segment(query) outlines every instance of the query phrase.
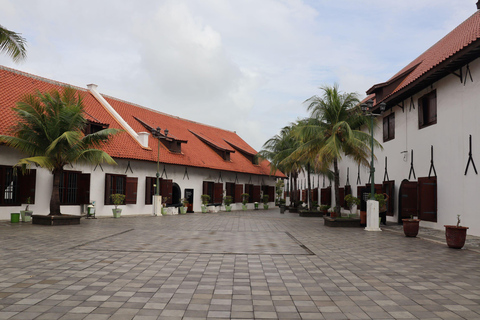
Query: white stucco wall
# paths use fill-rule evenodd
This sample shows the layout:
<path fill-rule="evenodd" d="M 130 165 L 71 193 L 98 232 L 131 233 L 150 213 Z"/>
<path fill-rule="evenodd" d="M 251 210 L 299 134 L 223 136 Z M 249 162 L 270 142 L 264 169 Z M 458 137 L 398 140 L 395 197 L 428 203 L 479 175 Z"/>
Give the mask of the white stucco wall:
<path fill-rule="evenodd" d="M 398 213 L 398 191 L 402 180 L 407 179 L 410 172 L 411 150 L 414 149 L 414 166 L 416 177 L 427 177 L 429 173 L 432 144 L 434 148 L 434 163 L 437 174 L 438 193 L 438 200 L 437 223 L 422 221 L 420 225 L 443 230 L 445 224 L 456 224 L 456 214 L 461 214 L 462 225 L 470 227 L 468 233 L 474 235 L 480 235 L 480 215 L 477 207 L 476 200 L 480 192 L 480 176 L 475 173 L 471 164 L 468 173 L 464 175 L 468 159 L 469 147 L 469 135 L 472 135 L 472 156 L 480 173 L 480 58 L 470 63 L 470 68 L 473 78 L 473 83 L 468 77 L 466 84 L 460 83 L 460 79 L 453 75 L 449 75 L 413 96 L 415 108 L 410 110 L 410 98 L 404 101 L 405 113 L 398 107 L 394 107 L 395 117 L 395 139 L 383 143 L 382 117 L 378 117 L 375 138 L 383 144 L 384 150 L 375 150 L 376 160 L 375 183 L 382 183 L 385 169 L 385 156 L 388 156 L 388 173 L 390 180 L 395 180 L 395 217 L 388 217 L 388 221 L 397 221 Z M 422 129 L 418 129 L 418 98 L 429 92 L 436 88 L 437 98 L 437 123 Z M 341 171 L 341 186 L 345 186 L 346 174 L 346 168 L 350 167 L 350 183 L 356 196 L 357 165 L 345 158 L 340 165 Z M 361 168 L 361 178 L 363 186 L 368 180 L 369 168 Z M 391 114 L 388 110 L 385 115 Z M 407 151 L 406 156 L 402 151 Z"/>
<path fill-rule="evenodd" d="M 91 174 L 90 187 L 90 201 L 96 201 L 96 216 L 112 216 L 113 205 L 104 205 L 105 173 L 125 175 L 138 178 L 137 197 L 137 203 L 119 206 L 122 210 L 122 215 L 153 214 L 153 205 L 145 205 L 145 199 L 146 177 L 156 177 L 157 164 L 141 161 L 130 161 L 130 166 L 133 171 L 127 170 L 128 160 L 116 159 L 117 166 L 102 164 L 103 172 L 99 165 L 94 172 L 94 166 L 78 165 L 73 167 L 67 166 L 66 170 L 78 171 Z M 220 180 L 220 172 L 216 170 L 188 167 L 188 178 L 185 174 L 185 166 L 165 165 L 167 178 L 178 184 L 181 190 L 181 195 L 183 199 L 185 188 L 194 189 L 194 202 L 193 210 L 197 213 L 201 212 L 201 196 L 203 189 L 203 181 L 223 182 L 225 190 L 225 182 L 234 182 L 238 179 L 236 183 L 243 184 L 251 183 L 257 185 L 276 185 L 273 177 L 227 172 L 222 171 Z M 47 169 L 37 168 L 35 204 L 30 205 L 30 209 L 36 214 L 48 214 L 52 187 L 52 175 Z M 0 146 L 0 165 L 14 165 L 23 156 L 14 150 L 5 146 Z M 10 214 L 24 209 L 25 205 L 20 206 L 0 206 L 0 220 L 10 220 Z M 72 206 L 65 206 L 61 205 L 61 212 L 67 214 L 73 214 L 77 215 L 82 213 L 82 206 L 78 205 Z M 241 204 L 235 204 L 232 210 L 241 210 Z M 160 175 L 163 170 L 163 163 L 160 167 Z M 253 208 L 253 204 L 249 204 L 249 208 Z M 270 205 L 274 204 L 273 199 Z"/>

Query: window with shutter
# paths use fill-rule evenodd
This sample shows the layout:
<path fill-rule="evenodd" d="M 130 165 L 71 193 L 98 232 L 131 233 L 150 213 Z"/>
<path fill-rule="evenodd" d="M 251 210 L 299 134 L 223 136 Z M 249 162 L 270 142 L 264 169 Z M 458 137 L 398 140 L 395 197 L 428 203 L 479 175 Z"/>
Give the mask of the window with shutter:
<path fill-rule="evenodd" d="M 172 203 L 173 197 L 172 199 L 173 193 L 173 180 L 169 179 L 161 179 L 160 182 L 160 193 L 162 197 L 167 197 L 167 201 L 166 204 L 172 204 L 173 202 Z"/>
<path fill-rule="evenodd" d="M 18 200 L 20 199 L 18 195 L 20 189 L 18 183 L 18 176 L 14 172 L 13 167 L 9 166 L 0 166 L 0 205 L 19 205 L 22 203 Z"/>
<path fill-rule="evenodd" d="M 31 204 L 35 203 L 36 178 L 36 169 L 31 169 L 23 174 L 21 173 L 17 175 L 18 183 L 18 193 L 17 198 L 20 203 L 27 203 L 27 199 L 29 199 Z"/>
<path fill-rule="evenodd" d="M 383 118 L 383 141 L 386 142 L 395 138 L 395 115 L 396 114 L 392 113 Z"/>
<path fill-rule="evenodd" d="M 78 204 L 86 204 L 90 203 L 90 181 L 91 175 L 89 174 L 84 174 L 80 173 L 79 175 L 78 182 L 78 187 L 77 194 Z"/>
<path fill-rule="evenodd" d="M 223 183 L 214 183 L 214 188 L 213 203 L 217 203 L 216 204 L 224 202 L 223 201 Z"/>
<path fill-rule="evenodd" d="M 326 187 L 328 188 L 322 188 L 321 191 L 321 204 L 323 205 L 327 205 L 332 206 L 331 187 Z"/>
<path fill-rule="evenodd" d="M 137 198 L 137 197 L 138 177 L 127 177 L 126 180 L 126 184 L 125 193 L 126 197 L 125 200 L 125 204 L 136 204 Z"/>
<path fill-rule="evenodd" d="M 109 174 L 105 174 L 105 192 L 104 203 L 105 205 L 109 205 L 113 204 L 112 199 L 111 201 L 110 195 L 115 194 L 121 194 L 125 195 L 126 181 L 126 175 Z"/>
<path fill-rule="evenodd" d="M 240 196 L 244 193 L 243 190 L 243 185 L 241 184 L 235 184 L 235 191 L 234 202 L 237 203 L 241 203 L 242 201 L 242 196 Z"/>
<path fill-rule="evenodd" d="M 260 194 L 261 188 L 259 185 L 254 185 L 253 188 L 253 202 L 261 202 Z"/>
<path fill-rule="evenodd" d="M 226 182 L 225 186 L 226 196 L 232 196 L 230 197 L 234 198 L 235 192 L 235 183 Z"/>
<path fill-rule="evenodd" d="M 275 200 L 275 187 L 273 186 L 268 186 L 268 191 L 267 193 L 269 197 L 269 201 L 272 202 L 276 201 Z"/>
<path fill-rule="evenodd" d="M 436 90 L 433 91 L 419 98 L 418 103 L 419 127 L 419 129 L 432 125 L 437 123 L 437 103 Z"/>

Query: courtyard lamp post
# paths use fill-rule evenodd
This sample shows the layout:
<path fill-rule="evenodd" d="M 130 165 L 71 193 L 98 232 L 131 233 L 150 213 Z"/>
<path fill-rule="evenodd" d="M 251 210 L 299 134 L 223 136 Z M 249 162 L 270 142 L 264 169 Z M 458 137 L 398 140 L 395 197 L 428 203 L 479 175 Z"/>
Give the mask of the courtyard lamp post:
<path fill-rule="evenodd" d="M 373 130 L 374 120 L 373 122 L 374 117 L 378 116 L 380 114 L 373 114 L 373 100 L 369 99 L 366 103 L 361 103 L 361 108 L 365 115 L 370 118 L 371 149 L 370 177 L 371 185 L 370 199 L 367 203 L 367 226 L 364 230 L 371 231 L 382 231 L 379 227 L 379 208 L 378 203 L 375 199 L 375 185 L 374 174 L 375 170 L 374 165 L 374 134 Z M 379 104 L 379 108 L 382 113 L 385 109 L 386 105 L 385 101 Z"/>
<path fill-rule="evenodd" d="M 154 215 L 157 216 L 160 212 L 161 207 L 160 192 L 160 178 L 159 167 L 160 145 L 160 139 L 163 135 L 161 133 L 161 129 L 162 128 L 158 127 L 156 129 L 151 131 L 153 137 L 157 139 L 157 162 L 156 183 L 155 201 L 154 206 Z M 164 130 L 166 137 L 168 134 L 168 129 Z"/>

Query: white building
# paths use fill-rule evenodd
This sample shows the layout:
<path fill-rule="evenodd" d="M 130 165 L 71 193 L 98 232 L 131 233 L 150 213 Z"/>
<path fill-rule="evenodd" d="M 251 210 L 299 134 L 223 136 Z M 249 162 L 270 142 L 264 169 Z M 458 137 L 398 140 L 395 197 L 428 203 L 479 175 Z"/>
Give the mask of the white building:
<path fill-rule="evenodd" d="M 168 199 L 167 204 L 171 206 L 180 205 L 180 198 L 187 198 L 190 203 L 188 211 L 201 212 L 201 194 L 210 194 L 212 203 L 220 208 L 224 195 L 231 195 L 234 199 L 234 209 L 240 209 L 241 193 L 250 193 L 250 202 L 260 201 L 261 194 L 268 194 L 272 205 L 275 197 L 275 176 L 284 177 L 281 173 L 271 176 L 268 161 L 258 163 L 255 156 L 257 152 L 234 132 L 217 128 L 169 115 L 114 98 L 99 94 L 94 84 L 86 88 L 75 88 L 83 99 L 88 123 L 86 133 L 94 132 L 106 127 L 124 129 L 123 133 L 117 134 L 103 149 L 114 158 L 118 165 L 101 165 L 95 166 L 77 165 L 65 167 L 61 189 L 61 212 L 78 215 L 85 212 L 87 205 L 95 200 L 96 216 L 111 216 L 113 206 L 109 194 L 120 193 L 127 195 L 122 214 L 152 214 L 154 210 L 152 203 L 155 188 L 158 159 L 160 166 L 160 194 Z M 20 158 L 27 157 L 5 145 L 0 145 L 0 219 L 10 219 L 10 214 L 24 209 L 28 197 L 31 201 L 30 209 L 36 214 L 48 215 L 52 187 L 52 175 L 49 171 L 35 167 L 26 175 L 13 175 L 13 167 Z M 53 89 L 62 90 L 65 84 L 0 66 L 0 134 L 6 135 L 11 134 L 10 128 L 18 121 L 12 109 L 24 94 L 33 94 L 37 91 L 47 92 Z M 161 128 L 159 139 L 152 136 L 157 127 Z"/>
<path fill-rule="evenodd" d="M 473 15 L 387 81 L 373 86 L 367 91 L 379 113 L 378 106 L 381 102 L 386 102 L 386 111 L 376 118 L 375 139 L 382 143 L 384 150 L 375 150 L 376 160 L 375 182 L 377 190 L 388 193 L 391 197 L 388 221 L 397 222 L 412 215 L 420 217 L 422 226 L 442 229 L 445 224 L 457 224 L 457 214 L 461 214 L 461 225 L 470 227 L 468 234 L 480 235 L 480 212 L 476 201 L 480 194 L 480 177 L 477 172 L 480 168 L 480 10 Z M 345 186 L 347 167 L 350 172 L 350 184 L 355 196 L 359 186 L 363 186 L 368 182 L 369 168 L 359 168 L 351 161 L 344 159 L 341 164 L 341 186 Z M 361 183 L 357 183 L 358 174 L 360 174 Z"/>

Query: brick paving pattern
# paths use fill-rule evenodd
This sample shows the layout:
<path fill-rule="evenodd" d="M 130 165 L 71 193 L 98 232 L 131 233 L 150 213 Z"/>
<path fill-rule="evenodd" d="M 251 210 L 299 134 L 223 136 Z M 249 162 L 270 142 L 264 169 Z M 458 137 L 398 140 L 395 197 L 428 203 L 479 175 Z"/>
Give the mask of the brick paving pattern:
<path fill-rule="evenodd" d="M 114 319 L 154 320 L 167 319 L 388 319 L 480 319 L 480 254 L 467 245 L 465 250 L 449 249 L 438 236 L 434 242 L 427 239 L 434 233 L 426 229 L 424 238 L 405 238 L 394 225 L 381 232 L 367 232 L 362 229 L 324 227 L 322 218 L 302 218 L 292 213 L 280 214 L 277 209 L 244 212 L 197 214 L 157 217 L 146 216 L 82 220 L 80 226 L 34 226 L 29 223 L 12 224 L 0 222 L 0 319 L 84 319 L 91 320 Z"/>

